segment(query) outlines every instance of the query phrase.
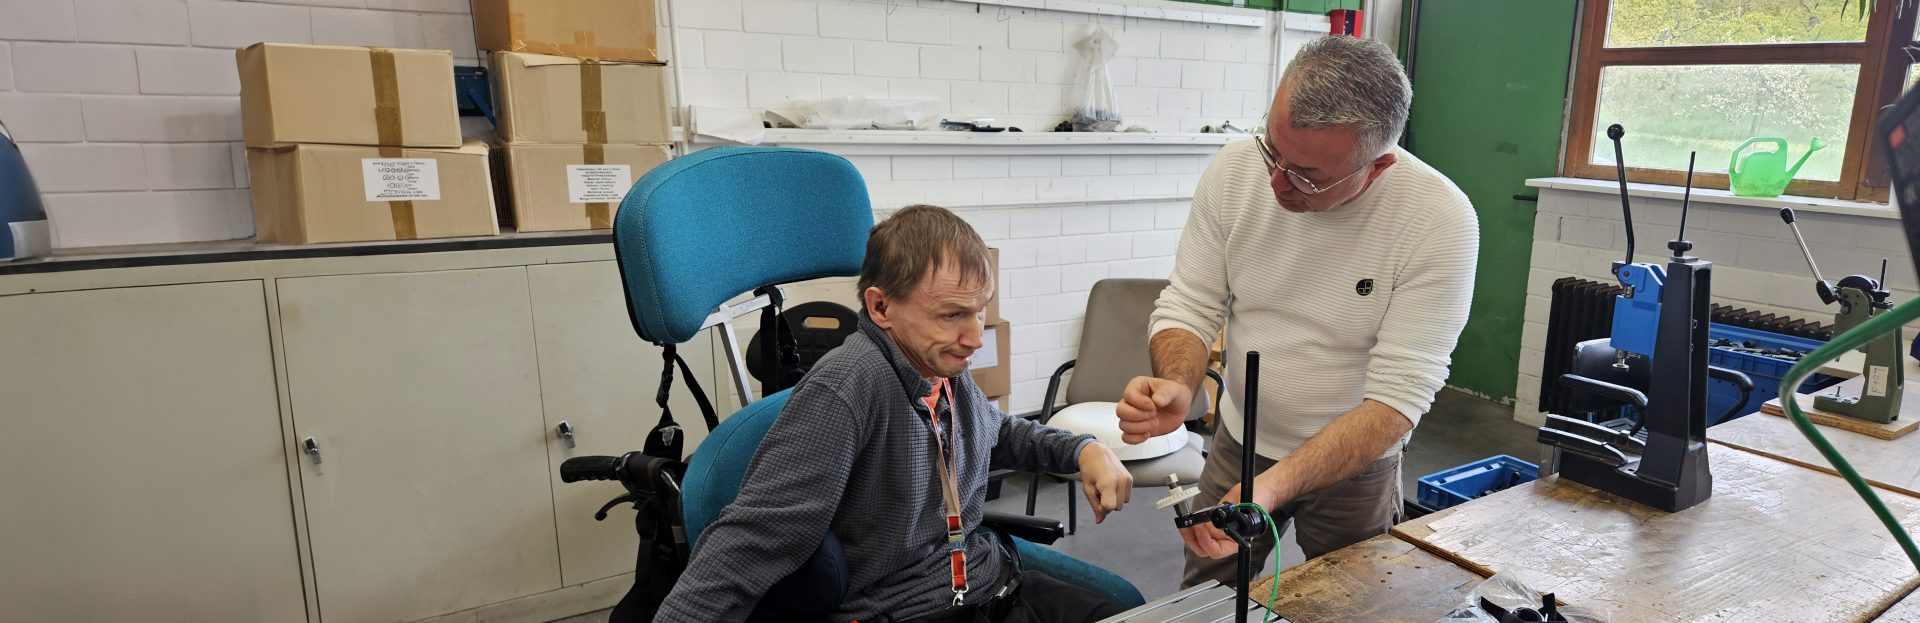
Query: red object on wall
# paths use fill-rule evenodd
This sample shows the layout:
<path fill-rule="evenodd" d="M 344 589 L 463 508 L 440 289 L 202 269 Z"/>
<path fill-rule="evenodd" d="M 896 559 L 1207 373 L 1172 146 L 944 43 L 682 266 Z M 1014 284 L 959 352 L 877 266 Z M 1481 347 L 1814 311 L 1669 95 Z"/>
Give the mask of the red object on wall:
<path fill-rule="evenodd" d="M 1334 36 L 1344 35 L 1353 36 L 1359 36 L 1362 26 L 1362 11 L 1358 10 L 1340 9 L 1331 11 L 1328 14 L 1331 24 L 1329 35 Z"/>

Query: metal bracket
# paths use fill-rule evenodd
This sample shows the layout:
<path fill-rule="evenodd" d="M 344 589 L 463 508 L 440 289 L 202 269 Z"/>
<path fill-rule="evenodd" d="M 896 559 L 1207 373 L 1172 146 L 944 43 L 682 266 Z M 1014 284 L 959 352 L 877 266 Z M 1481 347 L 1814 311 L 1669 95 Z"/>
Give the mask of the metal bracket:
<path fill-rule="evenodd" d="M 733 326 L 733 320 L 749 313 L 763 309 L 772 304 L 770 296 L 761 295 L 737 304 L 720 306 L 708 316 L 701 329 L 719 327 L 735 388 L 743 405 L 750 403 L 757 398 L 752 394 L 749 380 L 750 376 L 744 360 L 744 352 Z"/>

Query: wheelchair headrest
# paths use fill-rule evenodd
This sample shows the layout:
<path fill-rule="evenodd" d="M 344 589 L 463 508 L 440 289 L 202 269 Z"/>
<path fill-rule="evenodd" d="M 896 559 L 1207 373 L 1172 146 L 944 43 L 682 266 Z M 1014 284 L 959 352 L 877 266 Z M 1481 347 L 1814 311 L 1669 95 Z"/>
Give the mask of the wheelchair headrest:
<path fill-rule="evenodd" d="M 656 343 L 682 343 L 694 338 L 711 311 L 731 298 L 760 287 L 830 276 L 858 275 L 873 215 L 864 181 L 852 164 L 835 154 L 790 148 L 731 147 L 709 149 L 669 161 L 645 175 L 629 192 L 614 220 L 614 245 L 635 329 L 643 338 Z"/>

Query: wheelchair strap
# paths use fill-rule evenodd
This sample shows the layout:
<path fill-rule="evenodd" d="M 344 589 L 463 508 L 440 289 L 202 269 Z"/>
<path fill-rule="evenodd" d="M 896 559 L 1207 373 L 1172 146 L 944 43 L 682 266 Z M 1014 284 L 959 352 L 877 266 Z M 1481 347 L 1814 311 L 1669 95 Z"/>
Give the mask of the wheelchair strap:
<path fill-rule="evenodd" d="M 796 340 L 781 313 L 785 301 L 778 287 L 769 286 L 756 289 L 754 295 L 767 295 L 771 303 L 761 310 L 760 327 L 758 334 L 761 369 L 767 377 L 762 380 L 761 396 L 765 396 L 791 387 L 799 381 L 801 363 Z"/>
<path fill-rule="evenodd" d="M 647 437 L 644 452 L 649 455 L 679 461 L 684 460 L 684 442 L 683 431 L 674 419 L 671 411 L 670 398 L 674 369 L 678 368 L 694 398 L 709 431 L 716 429 L 719 423 L 716 411 L 685 360 L 678 354 L 675 344 L 663 344 L 662 348 L 663 362 L 660 382 L 656 395 L 656 404 L 662 410 L 659 421 Z"/>

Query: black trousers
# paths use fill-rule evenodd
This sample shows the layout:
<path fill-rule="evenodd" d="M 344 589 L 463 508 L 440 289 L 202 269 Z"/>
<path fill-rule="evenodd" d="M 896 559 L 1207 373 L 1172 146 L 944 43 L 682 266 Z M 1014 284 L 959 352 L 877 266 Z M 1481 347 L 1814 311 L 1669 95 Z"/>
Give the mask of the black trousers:
<path fill-rule="evenodd" d="M 1058 580 L 1040 572 L 1022 571 L 1019 576 L 1020 585 L 1016 592 L 991 602 L 971 607 L 952 609 L 915 618 L 903 623 L 1092 623 L 1121 613 L 1125 610 L 1094 591 Z"/>

